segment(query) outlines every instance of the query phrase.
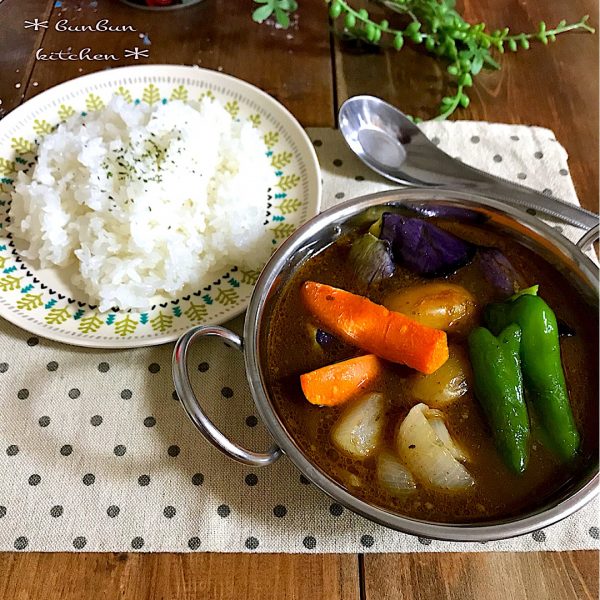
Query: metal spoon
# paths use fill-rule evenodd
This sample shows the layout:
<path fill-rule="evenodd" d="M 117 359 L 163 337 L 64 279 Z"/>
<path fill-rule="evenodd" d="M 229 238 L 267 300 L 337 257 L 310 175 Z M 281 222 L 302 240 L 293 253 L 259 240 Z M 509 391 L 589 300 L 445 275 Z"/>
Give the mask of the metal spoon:
<path fill-rule="evenodd" d="M 369 167 L 386 178 L 405 185 L 424 187 L 450 187 L 477 192 L 518 207 L 535 210 L 581 228 L 588 230 L 598 225 L 598 215 L 577 206 L 498 177 L 469 166 L 453 158 L 434 145 L 413 122 L 393 106 L 376 97 L 363 95 L 350 98 L 341 107 L 339 113 L 339 124 L 341 132 L 352 151 Z"/>

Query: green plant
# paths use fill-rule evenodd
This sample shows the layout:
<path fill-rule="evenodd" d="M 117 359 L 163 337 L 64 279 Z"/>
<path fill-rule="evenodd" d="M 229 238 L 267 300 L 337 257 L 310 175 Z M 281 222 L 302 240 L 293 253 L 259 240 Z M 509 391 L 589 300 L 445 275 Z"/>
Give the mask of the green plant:
<path fill-rule="evenodd" d="M 377 22 L 371 18 L 367 9 L 354 9 L 347 0 L 325 0 L 329 6 L 329 13 L 332 21 L 342 22 L 345 35 L 375 45 L 394 48 L 398 51 L 403 48 L 405 41 L 424 47 L 426 51 L 447 62 L 447 71 L 455 80 L 454 92 L 442 98 L 437 119 L 446 119 L 459 107 L 466 108 L 471 102 L 466 90 L 473 85 L 473 78 L 485 67 L 499 70 L 500 64 L 493 55 L 529 48 L 531 40 L 547 44 L 555 41 L 557 35 L 567 32 L 579 30 L 594 33 L 594 29 L 587 24 L 588 15 L 572 25 L 563 20 L 550 30 L 542 20 L 536 32 L 511 34 L 509 28 L 488 32 L 485 23 L 470 24 L 455 10 L 455 0 L 380 0 L 387 8 L 404 16 L 409 22 L 402 28 L 392 28 L 387 20 Z M 283 28 L 289 25 L 289 12 L 296 9 L 287 9 L 282 5 L 297 4 L 292 0 L 254 0 L 267 5 L 256 10 L 253 18 L 258 21 L 264 20 L 265 10 L 256 18 L 258 12 L 269 7 L 268 15 L 275 13 L 275 17 Z"/>
<path fill-rule="evenodd" d="M 254 21 L 261 23 L 273 14 L 276 20 L 283 28 L 287 28 L 289 25 L 289 14 L 297 10 L 298 5 L 296 0 L 255 0 L 255 2 L 262 5 L 254 10 L 252 17 Z"/>

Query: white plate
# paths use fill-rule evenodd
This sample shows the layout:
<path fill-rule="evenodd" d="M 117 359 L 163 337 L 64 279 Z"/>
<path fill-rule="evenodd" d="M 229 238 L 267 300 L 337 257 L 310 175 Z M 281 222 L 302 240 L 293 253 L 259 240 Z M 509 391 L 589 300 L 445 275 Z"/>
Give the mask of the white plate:
<path fill-rule="evenodd" d="M 102 107 L 116 93 L 132 104 L 195 100 L 208 94 L 220 100 L 235 119 L 250 120 L 259 130 L 268 148 L 278 183 L 265 200 L 264 236 L 275 248 L 296 229 L 320 210 L 321 180 L 318 162 L 312 144 L 300 124 L 281 104 L 254 86 L 224 74 L 194 67 L 163 65 L 118 68 L 84 76 L 49 89 L 22 105 L 0 121 L 0 316 L 36 335 L 79 346 L 121 348 L 159 344 L 174 340 L 192 325 L 221 323 L 241 313 L 245 309 L 262 265 L 246 270 L 233 264 L 215 280 L 206 280 L 200 288 L 172 301 L 164 301 L 143 312 L 113 310 L 101 313 L 85 300 L 60 269 L 42 269 L 19 256 L 7 228 L 12 185 L 16 170 L 24 168 L 33 161 L 36 143 L 57 124 L 75 113 L 85 114 Z"/>

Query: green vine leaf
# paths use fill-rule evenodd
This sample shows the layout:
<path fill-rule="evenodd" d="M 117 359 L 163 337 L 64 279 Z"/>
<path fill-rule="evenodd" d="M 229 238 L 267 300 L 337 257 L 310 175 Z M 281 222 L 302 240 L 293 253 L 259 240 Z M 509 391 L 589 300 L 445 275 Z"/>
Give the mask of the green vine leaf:
<path fill-rule="evenodd" d="M 160 100 L 160 93 L 158 88 L 154 84 L 150 83 L 143 91 L 142 100 L 146 103 L 150 105 L 154 104 Z"/>
<path fill-rule="evenodd" d="M 258 23 L 262 23 L 272 15 L 274 15 L 277 22 L 284 29 L 288 28 L 290 23 L 289 14 L 297 9 L 298 6 L 296 0 L 255 0 L 255 2 L 262 5 L 254 10 L 252 16 L 253 20 Z"/>
<path fill-rule="evenodd" d="M 248 117 L 248 118 L 251 123 L 252 123 L 254 128 L 256 128 L 260 126 L 261 122 L 261 118 L 259 114 L 253 114 Z"/>
<path fill-rule="evenodd" d="M 383 0 L 384 7 L 402 15 L 407 24 L 404 28 L 393 28 L 386 19 L 375 21 L 366 8 L 356 8 L 348 0 L 327 0 L 330 18 L 337 23 L 337 32 L 348 38 L 353 38 L 363 43 L 393 48 L 399 52 L 407 42 L 424 46 L 424 50 L 439 60 L 454 79 L 451 90 L 440 101 L 437 120 L 446 119 L 458 108 L 467 108 L 471 102 L 466 90 L 473 85 L 473 78 L 485 68 L 500 69 L 500 63 L 494 55 L 502 55 L 507 49 L 514 53 L 520 49 L 527 50 L 532 42 L 536 41 L 545 45 L 555 41 L 558 35 L 573 31 L 581 31 L 591 33 L 595 31 L 587 22 L 589 16 L 585 16 L 575 23 L 569 24 L 563 19 L 554 28 L 550 28 L 542 21 L 535 32 L 511 34 L 509 27 L 492 31 L 487 30 L 485 23 L 469 23 L 456 9 L 454 0 Z M 274 11 L 278 0 L 254 0 Z M 268 10 L 262 7 L 260 16 L 264 17 Z M 419 122 L 421 118 L 415 117 L 413 122 Z"/>

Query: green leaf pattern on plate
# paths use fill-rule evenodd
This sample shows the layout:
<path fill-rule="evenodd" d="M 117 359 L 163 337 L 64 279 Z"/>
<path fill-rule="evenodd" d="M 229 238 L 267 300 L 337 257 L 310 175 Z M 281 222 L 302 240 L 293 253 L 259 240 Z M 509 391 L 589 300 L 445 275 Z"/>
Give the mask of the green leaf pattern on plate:
<path fill-rule="evenodd" d="M 41 120 L 35 119 L 34 121 L 33 128 L 36 133 L 41 136 L 52 132 L 53 128 L 46 120 Z"/>
<path fill-rule="evenodd" d="M 215 99 L 215 95 L 210 89 L 200 94 L 199 99 L 200 101 L 204 99 L 205 98 L 209 98 L 207 99 L 213 100 Z"/>
<path fill-rule="evenodd" d="M 27 293 L 18 300 L 17 300 L 16 304 L 18 308 L 30 311 L 40 307 L 43 305 L 42 294 L 35 294 Z"/>
<path fill-rule="evenodd" d="M 70 106 L 62 104 L 61 105 L 58 111 L 58 114 L 60 121 L 65 121 L 69 118 L 75 114 L 75 109 L 71 106 Z"/>
<path fill-rule="evenodd" d="M 82 333 L 96 333 L 103 324 L 103 320 L 100 319 L 97 314 L 93 314 L 89 316 L 81 319 L 78 328 Z"/>
<path fill-rule="evenodd" d="M 21 156 L 35 153 L 36 146 L 34 142 L 31 142 L 22 137 L 17 138 L 13 137 L 11 140 L 11 147 Z"/>
<path fill-rule="evenodd" d="M 292 234 L 295 229 L 295 225 L 288 223 L 280 223 L 274 228 L 270 228 L 273 232 L 276 239 L 284 239 L 288 237 Z"/>
<path fill-rule="evenodd" d="M 122 86 L 119 86 L 119 87 L 115 93 L 115 95 L 119 95 L 127 102 L 132 104 L 133 100 L 131 92 L 127 89 Z"/>
<path fill-rule="evenodd" d="M 301 207 L 302 203 L 300 200 L 293 198 L 287 198 L 278 205 L 276 207 L 283 215 L 287 215 L 295 212 Z"/>
<path fill-rule="evenodd" d="M 160 331 L 161 333 L 167 331 L 172 325 L 173 321 L 173 317 L 169 315 L 165 315 L 162 311 L 159 311 L 158 315 L 154 318 L 149 321 L 154 331 Z"/>
<path fill-rule="evenodd" d="M 12 161 L 2 158 L 0 158 L 0 175 L 8 177 L 12 176 L 17 171 L 17 167 L 16 162 Z"/>
<path fill-rule="evenodd" d="M 20 287 L 21 279 L 10 275 L 4 277 L 0 277 L 0 291 L 11 291 L 16 289 Z"/>
<path fill-rule="evenodd" d="M 45 318 L 46 322 L 51 325 L 64 323 L 71 316 L 70 312 L 66 306 L 61 308 L 50 308 Z"/>
<path fill-rule="evenodd" d="M 186 87 L 182 85 L 180 85 L 173 89 L 169 100 L 179 100 L 185 102 L 188 100 L 188 91 Z"/>
<path fill-rule="evenodd" d="M 154 104 L 160 100 L 160 93 L 158 88 L 154 84 L 150 83 L 143 91 L 142 100 L 146 103 L 150 105 Z"/>
<path fill-rule="evenodd" d="M 241 269 L 240 271 L 241 275 L 241 279 L 244 284 L 254 285 L 258 279 L 259 275 L 260 275 L 260 271 L 256 270 L 247 270 Z"/>
<path fill-rule="evenodd" d="M 97 309 L 81 303 L 73 308 L 53 290 L 49 290 L 31 277 L 17 276 L 19 267 L 13 255 L 1 255 L 2 251 L 8 250 L 2 239 L 3 224 L 0 224 L 0 291 L 12 297 L 11 303 L 18 310 L 33 316 L 38 315 L 49 325 L 58 328 L 69 320 L 80 336 L 103 335 L 124 338 L 144 332 L 149 338 L 167 332 L 183 320 L 189 325 L 205 322 L 220 311 L 225 312 L 239 302 L 241 293 L 247 296 L 247 290 L 257 282 L 260 271 L 255 269 L 232 267 L 237 274 L 228 274 L 208 288 L 211 293 L 198 292 L 174 303 L 167 311 L 155 308 L 145 313 L 124 313 L 109 311 L 108 315 L 98 313 Z M 11 148 L 16 152 L 14 156 L 0 157 L 0 207 L 7 205 L 1 194 L 11 190 L 14 176 L 22 164 L 24 169 L 35 153 L 37 142 L 59 125 L 79 112 L 83 114 L 102 109 L 109 99 L 105 94 L 90 92 L 79 102 L 72 100 L 73 105 L 61 103 L 56 111 L 56 120 L 37 118 L 31 122 L 31 134 L 11 138 Z M 287 194 L 300 184 L 302 178 L 293 171 L 294 155 L 282 140 L 279 131 L 264 129 L 263 138 L 271 164 L 279 180 L 273 193 L 276 201 L 269 205 L 271 227 L 267 227 L 272 233 L 275 240 L 283 240 L 295 230 L 295 225 L 284 220 L 302 209 L 304 202 Z M 142 88 L 141 101 L 149 105 L 170 100 L 188 101 L 191 95 L 189 88 L 182 84 L 170 84 L 169 89 L 162 89 L 153 83 L 148 83 Z M 225 108 L 233 119 L 248 120 L 256 129 L 264 126 L 266 116 L 255 112 L 244 112 L 244 108 L 237 99 L 222 98 Z M 135 92 L 120 84 L 112 93 L 121 97 L 130 104 L 134 104 Z M 218 96 L 208 88 L 196 97 L 214 99 Z"/>
<path fill-rule="evenodd" d="M 238 295 L 236 291 L 230 288 L 226 289 L 220 288 L 215 299 L 217 302 L 225 306 L 235 304 L 238 299 Z"/>
<path fill-rule="evenodd" d="M 208 311 L 205 305 L 195 303 L 190 300 L 189 306 L 184 312 L 185 316 L 192 322 L 197 322 L 201 321 L 207 317 Z"/>
<path fill-rule="evenodd" d="M 271 149 L 278 143 L 279 139 L 279 132 L 269 131 L 263 136 L 263 140 L 267 148 Z"/>
<path fill-rule="evenodd" d="M 86 100 L 86 107 L 89 112 L 97 111 L 102 109 L 105 105 L 101 98 L 97 94 L 90 93 Z"/>
<path fill-rule="evenodd" d="M 138 321 L 132 318 L 128 315 L 125 315 L 124 319 L 118 320 L 114 323 L 115 332 L 122 337 L 124 337 L 133 333 L 137 327 Z"/>
<path fill-rule="evenodd" d="M 286 192 L 292 189 L 297 186 L 300 181 L 300 177 L 294 173 L 289 175 L 284 175 L 281 177 L 277 186 L 279 188 L 283 191 Z"/>
<path fill-rule="evenodd" d="M 237 118 L 240 108 L 239 109 L 239 104 L 237 100 L 233 100 L 235 101 L 230 101 L 226 102 L 225 106 L 225 110 L 230 114 L 233 119 Z"/>
<path fill-rule="evenodd" d="M 271 164 L 275 169 L 280 170 L 286 166 L 292 161 L 293 155 L 291 152 L 283 151 L 272 156 Z"/>

